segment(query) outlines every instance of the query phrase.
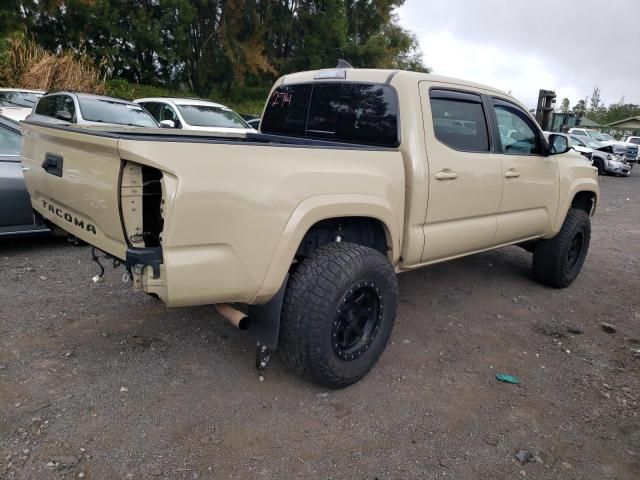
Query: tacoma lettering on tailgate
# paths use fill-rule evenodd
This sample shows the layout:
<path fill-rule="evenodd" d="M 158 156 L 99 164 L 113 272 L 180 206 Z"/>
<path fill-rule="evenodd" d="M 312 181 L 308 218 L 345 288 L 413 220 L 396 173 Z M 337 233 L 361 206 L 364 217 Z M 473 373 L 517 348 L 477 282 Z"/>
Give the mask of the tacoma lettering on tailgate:
<path fill-rule="evenodd" d="M 89 222 L 85 222 L 84 220 L 64 211 L 63 209 L 52 204 L 46 200 L 42 199 L 43 207 L 52 213 L 68 222 L 69 223 L 75 226 L 86 230 L 86 231 L 96 235 L 96 229 L 94 225 Z"/>

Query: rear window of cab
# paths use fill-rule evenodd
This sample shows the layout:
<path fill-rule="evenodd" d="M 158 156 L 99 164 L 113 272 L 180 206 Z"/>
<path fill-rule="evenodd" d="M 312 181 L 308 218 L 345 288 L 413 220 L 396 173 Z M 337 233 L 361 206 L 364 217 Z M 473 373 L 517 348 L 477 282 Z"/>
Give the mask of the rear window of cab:
<path fill-rule="evenodd" d="M 396 91 L 386 85 L 378 84 L 331 81 L 312 83 L 284 85 L 277 88 L 269 98 L 261 124 L 261 131 L 265 133 L 321 139 L 349 143 L 388 147 L 395 147 L 399 146 L 398 125 L 398 105 Z"/>

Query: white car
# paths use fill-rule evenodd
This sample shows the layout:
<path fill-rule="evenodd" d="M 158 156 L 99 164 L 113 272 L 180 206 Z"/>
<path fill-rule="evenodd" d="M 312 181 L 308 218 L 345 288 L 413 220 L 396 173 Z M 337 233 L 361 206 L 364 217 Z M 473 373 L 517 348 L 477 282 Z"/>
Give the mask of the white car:
<path fill-rule="evenodd" d="M 157 97 L 153 98 L 140 98 L 133 101 L 144 108 L 165 128 L 175 128 L 189 130 L 206 131 L 218 133 L 257 133 L 254 129 L 233 110 L 221 104 L 205 100 L 184 98 L 172 98 Z"/>
<path fill-rule="evenodd" d="M 45 94 L 45 91 L 39 90 L 34 90 L 10 88 L 0 88 L 0 115 L 15 121 L 22 121 L 30 114 L 37 103 L 39 98 Z"/>
<path fill-rule="evenodd" d="M 159 128 L 158 124 L 148 112 L 140 106 L 131 102 L 116 98 L 76 92 L 63 91 L 44 95 L 39 100 L 32 114 L 28 116 L 29 121 L 62 125 L 121 125 L 145 128 Z"/>

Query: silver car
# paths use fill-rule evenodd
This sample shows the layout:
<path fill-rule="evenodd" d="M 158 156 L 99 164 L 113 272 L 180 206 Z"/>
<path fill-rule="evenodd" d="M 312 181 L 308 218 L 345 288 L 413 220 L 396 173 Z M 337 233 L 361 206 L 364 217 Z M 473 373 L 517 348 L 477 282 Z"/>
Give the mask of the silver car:
<path fill-rule="evenodd" d="M 159 128 L 159 124 L 155 120 L 145 109 L 134 103 L 115 98 L 90 94 L 71 92 L 57 92 L 48 94 L 40 98 L 33 113 L 27 118 L 31 121 L 60 124 L 97 125 L 122 125 L 136 127 Z"/>
<path fill-rule="evenodd" d="M 627 176 L 630 174 L 632 167 L 626 160 L 623 154 L 616 150 L 616 145 L 605 145 L 591 137 L 583 136 L 571 135 L 571 143 L 575 144 L 593 149 L 592 157 L 593 165 L 597 168 L 600 175 L 604 174 L 608 174 L 620 176 Z"/>
<path fill-rule="evenodd" d="M 0 206 L 0 237 L 43 234 L 50 230 L 45 226 L 41 217 L 34 214 L 23 176 L 20 155 L 22 137 L 19 123 L 0 115 Z"/>

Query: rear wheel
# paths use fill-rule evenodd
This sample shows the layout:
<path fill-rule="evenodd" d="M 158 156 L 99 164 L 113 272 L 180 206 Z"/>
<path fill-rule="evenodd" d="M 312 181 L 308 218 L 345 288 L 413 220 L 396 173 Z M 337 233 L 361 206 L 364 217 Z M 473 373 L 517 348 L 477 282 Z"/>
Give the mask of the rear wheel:
<path fill-rule="evenodd" d="M 391 334 L 395 317 L 398 292 L 397 279 L 392 267 L 386 257 L 374 249 L 346 242 L 329 244 L 319 248 L 303 261 L 289 280 L 284 300 L 281 322 L 280 346 L 283 358 L 290 367 L 305 378 L 328 388 L 343 388 L 356 382 L 366 375 L 375 364 L 384 350 Z"/>
<path fill-rule="evenodd" d="M 583 210 L 572 208 L 568 212 L 560 232 L 553 238 L 540 241 L 536 246 L 533 257 L 533 268 L 534 278 L 544 284 L 558 288 L 568 287 L 578 275 L 585 261 L 590 241 L 591 228 L 589 215 Z"/>

